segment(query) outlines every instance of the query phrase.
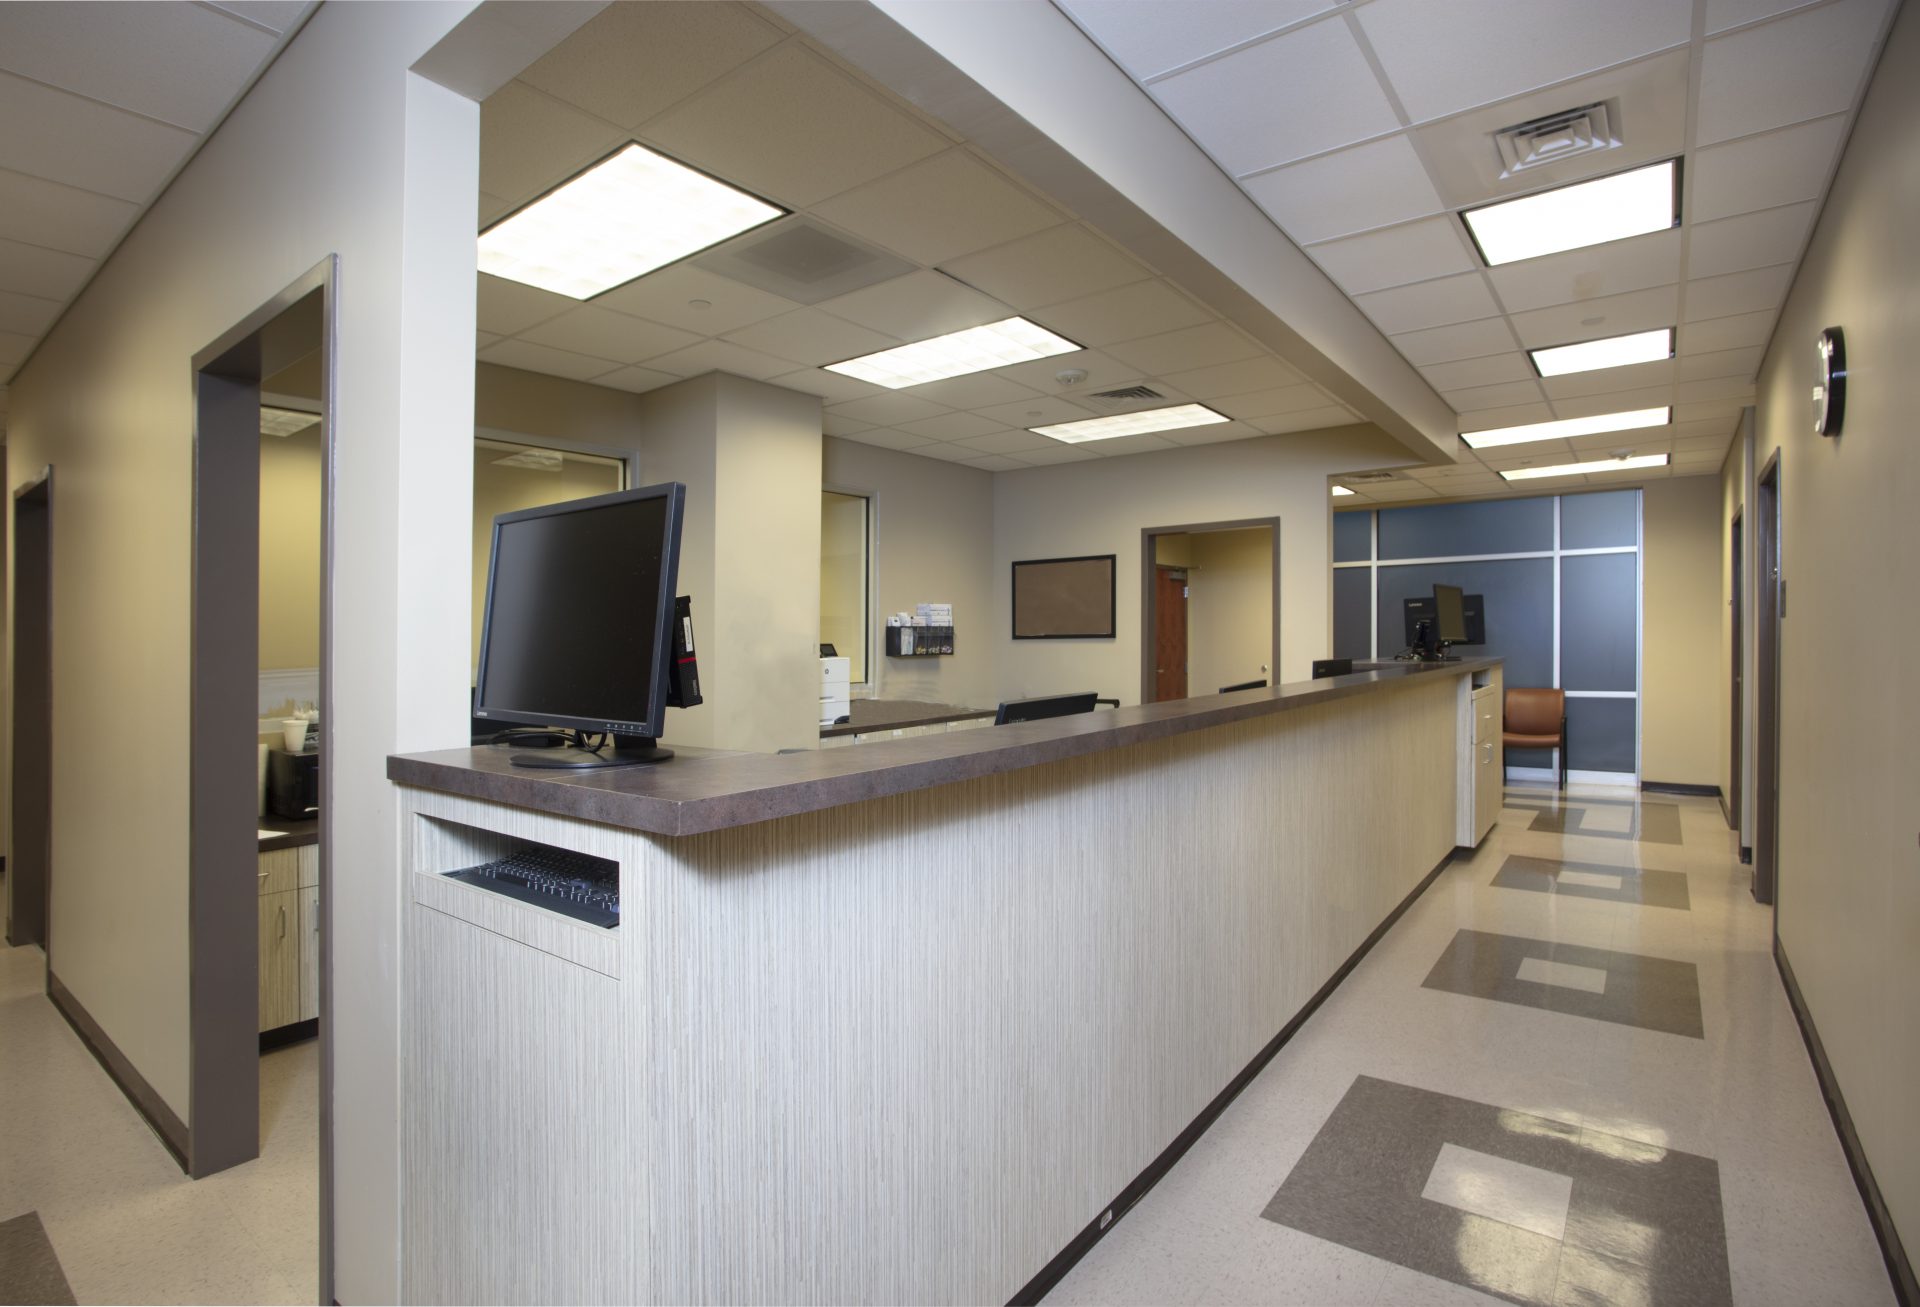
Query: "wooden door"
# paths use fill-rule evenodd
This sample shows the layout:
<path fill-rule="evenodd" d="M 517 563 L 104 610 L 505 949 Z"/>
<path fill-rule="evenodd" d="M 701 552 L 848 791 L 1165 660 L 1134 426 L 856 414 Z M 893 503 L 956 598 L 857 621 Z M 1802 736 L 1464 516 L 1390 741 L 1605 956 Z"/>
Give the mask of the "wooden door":
<path fill-rule="evenodd" d="M 1179 700 L 1187 697 L 1188 626 L 1187 615 L 1187 576 L 1184 570 L 1170 567 L 1156 567 L 1155 596 L 1155 701 Z"/>

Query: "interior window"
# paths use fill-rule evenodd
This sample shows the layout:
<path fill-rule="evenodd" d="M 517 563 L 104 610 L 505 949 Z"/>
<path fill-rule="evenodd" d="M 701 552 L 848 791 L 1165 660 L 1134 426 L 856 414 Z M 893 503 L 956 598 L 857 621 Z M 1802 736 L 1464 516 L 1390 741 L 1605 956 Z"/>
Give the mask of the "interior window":
<path fill-rule="evenodd" d="M 820 641 L 850 659 L 850 682 L 867 682 L 868 641 L 871 623 L 870 499 L 866 496 L 827 491 L 822 493 Z"/>

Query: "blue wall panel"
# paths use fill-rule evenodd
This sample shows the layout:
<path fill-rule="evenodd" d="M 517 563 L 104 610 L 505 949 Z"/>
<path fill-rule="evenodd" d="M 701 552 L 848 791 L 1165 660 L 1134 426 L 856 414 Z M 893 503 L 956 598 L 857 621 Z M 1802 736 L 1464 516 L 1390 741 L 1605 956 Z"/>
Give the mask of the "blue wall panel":
<path fill-rule="evenodd" d="M 1464 592 L 1484 595 L 1487 644 L 1483 647 L 1462 646 L 1461 655 L 1506 657 L 1505 683 L 1510 686 L 1551 686 L 1553 682 L 1553 564 L 1551 559 L 1512 560 L 1394 566 L 1379 568 L 1379 649 L 1381 657 L 1391 657 L 1405 645 L 1404 599 L 1429 596 L 1435 582 L 1461 586 Z"/>
<path fill-rule="evenodd" d="M 1553 546 L 1553 499 L 1549 498 L 1501 500 L 1441 505 L 1423 505 L 1379 510 L 1379 555 L 1380 559 L 1447 557 L 1551 550 Z"/>

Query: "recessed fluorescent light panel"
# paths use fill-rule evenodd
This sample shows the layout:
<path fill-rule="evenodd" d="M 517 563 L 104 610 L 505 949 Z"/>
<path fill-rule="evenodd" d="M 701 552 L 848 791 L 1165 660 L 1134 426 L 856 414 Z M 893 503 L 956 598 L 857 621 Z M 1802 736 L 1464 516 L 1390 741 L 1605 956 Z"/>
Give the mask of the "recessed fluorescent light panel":
<path fill-rule="evenodd" d="M 906 387 L 1076 351 L 1084 347 L 1018 316 L 824 366 L 828 370 L 892 389 Z"/>
<path fill-rule="evenodd" d="M 488 273 L 578 299 L 587 299 L 786 214 L 784 210 L 633 142 L 482 232 L 479 238 L 479 269 Z"/>
<path fill-rule="evenodd" d="M 1339 485 L 1334 485 L 1331 492 L 1334 497 L 1353 496 L 1356 492 L 1347 487 Z"/>
<path fill-rule="evenodd" d="M 1664 425 L 1670 422 L 1671 407 L 1649 409 L 1603 414 L 1463 433 L 1461 438 L 1473 449 L 1482 449 L 1552 439 L 1561 439 L 1608 432 L 1632 430 Z"/>
<path fill-rule="evenodd" d="M 1561 346 L 1528 350 L 1537 374 L 1544 378 L 1670 359 L 1673 355 L 1673 328 L 1667 328 Z"/>
<path fill-rule="evenodd" d="M 315 413 L 263 405 L 260 410 L 260 434 L 269 436 L 288 437 L 321 422 L 321 415 Z"/>
<path fill-rule="evenodd" d="M 1068 443 L 1080 443 L 1227 422 L 1229 418 L 1203 405 L 1189 404 L 1178 406 L 1030 428 L 1032 432 Z"/>
<path fill-rule="evenodd" d="M 1670 460 L 1668 454 L 1656 454 L 1541 467 L 1526 467 L 1502 471 L 1500 475 L 1509 481 L 1622 471 L 1666 466 Z"/>
<path fill-rule="evenodd" d="M 1487 265 L 1494 266 L 1668 229 L 1679 224 L 1678 161 L 1670 160 L 1636 169 L 1462 212 L 1462 216 Z"/>

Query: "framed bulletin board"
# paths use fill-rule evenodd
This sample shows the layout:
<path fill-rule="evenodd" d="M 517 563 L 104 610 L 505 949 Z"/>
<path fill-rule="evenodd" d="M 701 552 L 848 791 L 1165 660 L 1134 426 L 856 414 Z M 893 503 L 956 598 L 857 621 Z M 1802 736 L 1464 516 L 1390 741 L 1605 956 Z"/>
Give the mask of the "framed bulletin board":
<path fill-rule="evenodd" d="M 1012 563 L 1012 636 L 1016 639 L 1110 639 L 1116 637 L 1116 555 L 1102 555 L 1016 561 Z"/>

